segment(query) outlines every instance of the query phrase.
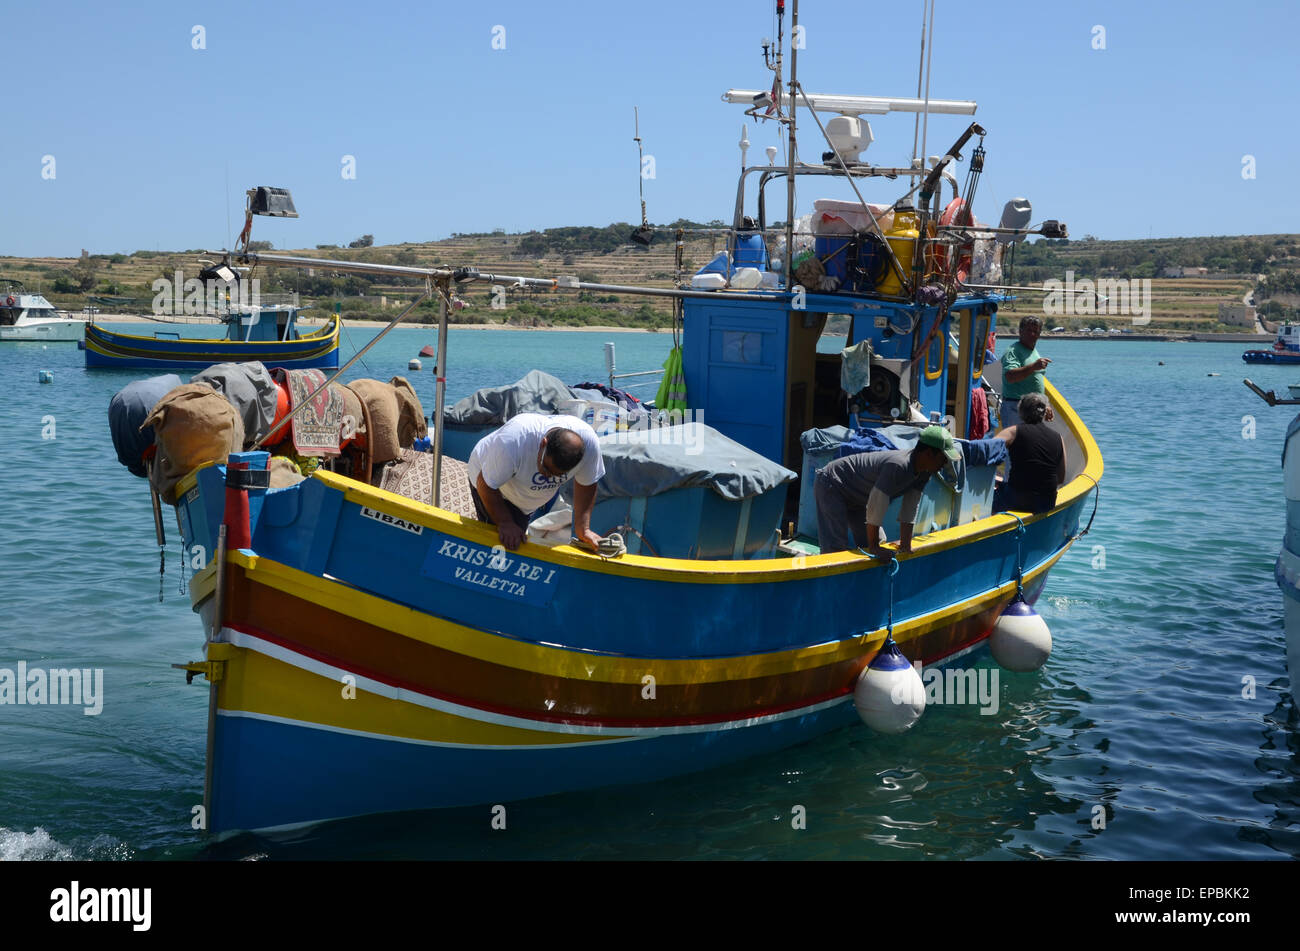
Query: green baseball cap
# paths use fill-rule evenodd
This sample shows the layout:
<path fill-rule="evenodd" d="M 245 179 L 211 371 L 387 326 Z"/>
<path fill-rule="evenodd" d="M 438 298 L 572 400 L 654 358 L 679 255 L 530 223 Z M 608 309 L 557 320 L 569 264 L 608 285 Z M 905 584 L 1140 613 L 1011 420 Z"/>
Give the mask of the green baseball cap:
<path fill-rule="evenodd" d="M 919 443 L 942 451 L 950 461 L 960 458 L 961 451 L 955 444 L 953 437 L 947 429 L 937 425 L 931 425 L 922 430 L 919 437 Z"/>

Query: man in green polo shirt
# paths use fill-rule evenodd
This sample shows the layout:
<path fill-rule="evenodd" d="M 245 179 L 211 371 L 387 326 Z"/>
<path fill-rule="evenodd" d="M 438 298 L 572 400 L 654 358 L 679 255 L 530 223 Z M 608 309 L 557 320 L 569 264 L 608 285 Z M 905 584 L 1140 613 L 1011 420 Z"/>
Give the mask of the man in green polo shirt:
<path fill-rule="evenodd" d="M 1052 361 L 1039 355 L 1035 347 L 1042 330 L 1041 317 L 1030 315 L 1022 318 L 1019 325 L 1019 339 L 1001 357 L 1003 385 L 1002 390 L 1001 421 L 1003 429 L 1020 423 L 1016 407 L 1020 398 L 1031 393 L 1045 394 L 1045 369 Z M 1047 419 L 1051 419 L 1052 415 L 1049 407 Z"/>

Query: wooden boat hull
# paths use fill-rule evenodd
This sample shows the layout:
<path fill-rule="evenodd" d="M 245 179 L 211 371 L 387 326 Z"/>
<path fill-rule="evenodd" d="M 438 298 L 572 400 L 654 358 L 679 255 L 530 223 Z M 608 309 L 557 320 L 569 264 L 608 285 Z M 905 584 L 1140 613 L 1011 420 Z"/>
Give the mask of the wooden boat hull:
<path fill-rule="evenodd" d="M 702 561 L 627 556 L 611 562 L 566 546 L 503 551 L 492 527 L 325 472 L 288 489 L 250 492 L 252 544 L 196 574 L 190 591 L 207 630 L 221 632 L 207 650 L 217 676 L 208 816 L 211 831 L 276 828 L 365 813 L 490 803 L 686 773 L 797 743 L 856 720 L 851 696 L 857 676 L 884 642 L 893 591 L 893 636 L 908 657 L 928 665 L 950 663 L 983 645 L 1000 611 L 1015 595 L 1018 562 L 1032 596 L 1074 539 L 1103 465 L 1097 447 L 1067 404 L 1053 399 L 1084 453 L 1083 473 L 1062 488 L 1056 508 L 1036 516 L 998 515 L 924 536 L 893 579 L 881 561 L 846 552 L 793 559 Z M 210 466 L 191 475 L 177 490 L 187 550 L 213 551 L 224 506 L 224 467 Z"/>
<path fill-rule="evenodd" d="M 332 317 L 329 324 L 298 339 L 286 341 L 234 341 L 224 338 L 196 339 L 169 339 L 119 333 L 98 324 L 87 324 L 85 334 L 85 366 L 90 367 L 106 367 L 139 369 L 196 368 L 217 363 L 259 361 L 269 367 L 283 367 L 287 369 L 337 368 L 340 325 L 337 317 Z"/>

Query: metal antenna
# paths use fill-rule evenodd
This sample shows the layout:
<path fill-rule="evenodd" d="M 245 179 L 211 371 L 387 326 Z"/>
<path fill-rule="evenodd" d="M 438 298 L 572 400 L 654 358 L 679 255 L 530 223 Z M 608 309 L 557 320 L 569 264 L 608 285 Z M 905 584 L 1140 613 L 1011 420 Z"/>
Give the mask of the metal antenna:
<path fill-rule="evenodd" d="M 648 247 L 653 239 L 654 231 L 648 224 L 644 194 L 644 158 L 641 138 L 639 134 L 639 112 L 638 107 L 634 106 L 634 139 L 638 148 L 638 180 L 641 214 L 641 226 L 630 235 L 631 240 Z"/>

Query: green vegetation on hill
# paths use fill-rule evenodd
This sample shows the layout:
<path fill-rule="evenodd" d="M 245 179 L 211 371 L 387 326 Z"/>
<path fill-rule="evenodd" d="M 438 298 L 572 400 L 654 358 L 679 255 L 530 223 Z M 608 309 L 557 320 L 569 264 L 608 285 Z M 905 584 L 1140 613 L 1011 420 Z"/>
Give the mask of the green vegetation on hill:
<path fill-rule="evenodd" d="M 1219 323 L 1219 305 L 1237 305 L 1253 292 L 1262 315 L 1272 319 L 1300 317 L 1300 234 L 1109 241 L 1094 239 L 1028 241 L 1016 246 L 1014 282 L 1033 285 L 1074 272 L 1075 280 L 1152 278 L 1152 331 L 1229 329 Z M 674 275 L 674 231 L 686 228 L 684 255 L 687 275 L 724 246 L 725 237 L 707 230 L 721 227 L 722 221 L 698 222 L 684 219 L 658 227 L 650 248 L 629 243 L 632 223 L 562 227 L 520 234 L 456 234 L 445 240 L 375 247 L 367 234 L 343 247 L 324 245 L 297 254 L 411 266 L 464 266 L 502 275 L 545 276 L 573 274 L 590 283 L 672 286 Z M 0 259 L 0 276 L 17 278 L 46 295 L 59 306 L 79 311 L 91 297 L 136 299 L 119 309 L 138 312 L 149 307 L 154 279 L 173 279 L 176 269 L 196 277 L 201 251 L 168 252 L 140 250 L 130 254 L 83 254 L 78 258 Z M 493 308 L 491 287 L 473 282 L 460 290 L 467 307 L 452 314 L 455 322 L 493 322 L 532 326 L 600 324 L 666 328 L 672 311 L 669 299 L 593 293 L 545 292 L 506 287 Z M 332 311 L 338 303 L 346 316 L 387 319 L 413 299 L 422 282 L 415 278 L 344 276 L 321 268 L 262 268 L 254 273 L 265 293 L 299 292 L 305 306 Z M 1126 325 L 1129 319 L 1084 314 L 1053 319 L 1070 328 Z M 1205 276 L 1166 277 L 1166 268 L 1207 267 Z M 428 301 L 417 312 L 419 319 L 436 320 L 437 306 Z M 1016 309 L 1037 309 L 1039 300 L 1024 293 Z"/>

